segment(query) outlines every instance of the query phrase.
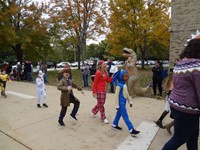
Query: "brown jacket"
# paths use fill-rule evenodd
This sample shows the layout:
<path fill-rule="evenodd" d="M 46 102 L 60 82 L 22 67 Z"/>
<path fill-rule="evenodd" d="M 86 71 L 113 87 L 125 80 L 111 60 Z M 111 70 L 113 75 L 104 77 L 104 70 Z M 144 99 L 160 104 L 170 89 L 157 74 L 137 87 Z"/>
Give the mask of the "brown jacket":
<path fill-rule="evenodd" d="M 57 86 L 57 89 L 61 91 L 60 101 L 61 101 L 60 105 L 63 106 L 68 106 L 70 105 L 69 94 L 74 92 L 71 90 L 72 91 L 68 91 L 68 86 L 66 80 L 67 79 L 63 77 L 59 82 Z M 69 80 L 71 83 L 72 87 L 82 91 L 82 88 L 75 84 L 69 79 Z"/>

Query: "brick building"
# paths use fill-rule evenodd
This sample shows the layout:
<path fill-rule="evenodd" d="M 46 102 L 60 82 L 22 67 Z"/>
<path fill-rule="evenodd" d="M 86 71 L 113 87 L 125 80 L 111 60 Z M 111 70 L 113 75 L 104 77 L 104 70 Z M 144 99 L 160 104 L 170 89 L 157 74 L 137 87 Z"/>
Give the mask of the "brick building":
<path fill-rule="evenodd" d="M 172 5 L 171 12 L 171 26 L 169 30 L 170 32 L 170 64 L 172 65 L 175 59 L 180 57 L 179 56 L 179 55 L 184 48 L 184 45 L 187 44 L 187 39 L 189 39 L 191 38 L 191 34 L 195 34 L 197 30 L 200 30 L 200 0 L 171 0 Z"/>

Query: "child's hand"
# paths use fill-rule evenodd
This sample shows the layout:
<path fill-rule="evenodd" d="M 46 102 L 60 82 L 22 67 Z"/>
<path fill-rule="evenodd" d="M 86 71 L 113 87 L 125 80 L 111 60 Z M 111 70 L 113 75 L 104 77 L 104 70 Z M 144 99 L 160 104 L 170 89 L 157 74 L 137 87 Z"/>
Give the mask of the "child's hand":
<path fill-rule="evenodd" d="M 119 106 L 116 106 L 116 110 L 119 110 Z"/>

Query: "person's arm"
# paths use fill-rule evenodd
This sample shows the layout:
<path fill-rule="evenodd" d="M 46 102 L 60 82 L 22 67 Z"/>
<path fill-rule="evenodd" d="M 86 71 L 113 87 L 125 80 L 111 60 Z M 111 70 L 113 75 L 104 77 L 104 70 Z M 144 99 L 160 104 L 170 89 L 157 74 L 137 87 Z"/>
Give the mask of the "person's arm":
<path fill-rule="evenodd" d="M 37 77 L 36 81 L 36 85 L 37 87 L 41 87 L 43 83 L 42 79 L 38 77 Z"/>
<path fill-rule="evenodd" d="M 63 91 L 68 91 L 68 87 L 64 86 L 63 83 L 62 79 L 61 79 L 58 84 L 57 87 L 58 90 Z"/>
<path fill-rule="evenodd" d="M 72 87 L 78 89 L 80 91 L 84 90 L 76 84 L 72 82 Z"/>
<path fill-rule="evenodd" d="M 192 73 L 193 75 L 194 84 L 197 95 L 197 98 L 199 102 L 199 108 L 200 106 L 200 70 L 196 71 L 195 71 Z"/>
<path fill-rule="evenodd" d="M 131 108 L 132 106 L 132 101 L 131 103 L 132 98 L 129 94 L 128 89 L 126 83 L 123 88 L 123 94 L 124 96 L 127 100 L 130 105 Z"/>
<path fill-rule="evenodd" d="M 118 86 L 116 86 L 115 95 L 115 104 L 117 110 L 119 107 L 119 97 L 120 87 Z"/>
<path fill-rule="evenodd" d="M 97 90 L 97 86 L 99 85 L 97 85 L 101 75 L 100 71 L 98 70 L 95 74 L 94 83 L 93 81 L 92 89 L 93 95 L 96 94 Z"/>

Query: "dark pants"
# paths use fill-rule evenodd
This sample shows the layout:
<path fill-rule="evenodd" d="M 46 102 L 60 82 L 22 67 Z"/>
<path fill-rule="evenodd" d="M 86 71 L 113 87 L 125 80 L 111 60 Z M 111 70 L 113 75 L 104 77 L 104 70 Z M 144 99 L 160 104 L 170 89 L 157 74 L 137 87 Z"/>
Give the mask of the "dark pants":
<path fill-rule="evenodd" d="M 160 96 L 162 96 L 162 79 L 157 79 L 153 78 L 153 90 L 155 96 L 156 94 L 156 90 L 158 85 L 158 88 Z"/>
<path fill-rule="evenodd" d="M 186 143 L 187 149 L 190 150 L 198 150 L 198 145 L 199 127 L 199 115 L 194 115 L 181 112 L 171 108 L 171 112 L 174 119 L 174 134 L 172 138 L 165 144 L 162 150 L 176 150 L 182 145 L 185 143 Z"/>
<path fill-rule="evenodd" d="M 75 95 L 71 94 L 69 95 L 70 103 L 73 103 L 74 105 L 73 109 L 71 113 L 72 116 L 75 116 L 78 111 L 80 103 L 78 99 L 73 96 Z M 61 120 L 65 117 L 67 110 L 67 106 L 62 106 L 61 109 L 60 113 L 59 120 Z"/>
<path fill-rule="evenodd" d="M 112 82 L 110 82 L 110 91 L 111 93 L 115 93 L 114 88 L 114 83 Z"/>

